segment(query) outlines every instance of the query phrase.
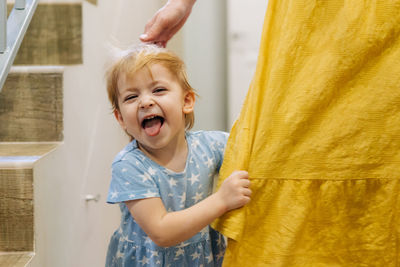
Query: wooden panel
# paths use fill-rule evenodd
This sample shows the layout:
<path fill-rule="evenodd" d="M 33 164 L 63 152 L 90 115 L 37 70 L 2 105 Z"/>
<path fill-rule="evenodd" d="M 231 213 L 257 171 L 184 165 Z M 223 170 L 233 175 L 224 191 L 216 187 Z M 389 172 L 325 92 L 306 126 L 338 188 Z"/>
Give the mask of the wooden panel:
<path fill-rule="evenodd" d="M 0 95 L 0 141 L 7 142 L 15 141 L 26 142 L 49 141 L 62 141 L 63 119 L 62 90 L 62 73 L 10 73 Z"/>
<path fill-rule="evenodd" d="M 0 251 L 33 251 L 34 230 L 33 207 L 33 173 L 32 169 L 0 169 Z"/>
<path fill-rule="evenodd" d="M 33 17 L 30 25 L 22 43 L 14 63 L 16 65 L 57 65 L 82 64 L 82 10 L 81 3 L 60 4 L 54 3 L 50 4 L 39 4 Z"/>

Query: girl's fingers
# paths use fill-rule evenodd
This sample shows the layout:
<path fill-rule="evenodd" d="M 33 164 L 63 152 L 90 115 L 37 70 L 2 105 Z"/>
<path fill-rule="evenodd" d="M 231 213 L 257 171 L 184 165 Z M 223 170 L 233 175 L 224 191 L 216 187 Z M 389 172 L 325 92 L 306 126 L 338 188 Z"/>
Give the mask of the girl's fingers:
<path fill-rule="evenodd" d="M 247 178 L 243 178 L 240 180 L 241 186 L 248 188 L 249 186 L 250 188 L 251 183 L 249 179 Z"/>
<path fill-rule="evenodd" d="M 253 192 L 249 189 L 245 189 L 245 195 L 250 197 L 252 193 Z"/>

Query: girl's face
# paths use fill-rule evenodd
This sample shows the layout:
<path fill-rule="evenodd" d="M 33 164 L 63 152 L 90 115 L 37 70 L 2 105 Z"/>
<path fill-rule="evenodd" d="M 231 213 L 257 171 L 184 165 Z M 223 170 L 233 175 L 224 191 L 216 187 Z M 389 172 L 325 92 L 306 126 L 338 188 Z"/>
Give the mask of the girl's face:
<path fill-rule="evenodd" d="M 119 109 L 114 112 L 115 116 L 122 127 L 125 130 L 139 143 L 141 148 L 151 153 L 163 149 L 173 148 L 185 141 L 185 115 L 193 111 L 195 99 L 194 93 L 184 91 L 177 78 L 166 68 L 160 64 L 154 64 L 150 66 L 140 69 L 130 76 L 122 75 L 118 82 L 119 98 L 118 97 Z"/>

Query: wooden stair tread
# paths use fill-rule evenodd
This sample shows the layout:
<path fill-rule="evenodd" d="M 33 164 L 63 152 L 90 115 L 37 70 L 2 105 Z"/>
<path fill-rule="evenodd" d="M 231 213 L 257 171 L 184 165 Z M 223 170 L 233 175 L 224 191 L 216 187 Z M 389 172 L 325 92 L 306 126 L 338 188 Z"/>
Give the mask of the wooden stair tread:
<path fill-rule="evenodd" d="M 0 142 L 0 168 L 28 168 L 32 167 L 35 162 L 50 152 L 56 149 L 59 144 L 54 142 L 48 143 L 14 143 Z"/>
<path fill-rule="evenodd" d="M 33 258 L 34 254 L 33 252 L 24 252 L 16 253 L 0 252 L 0 267 L 23 267 L 27 265 L 30 261 Z"/>

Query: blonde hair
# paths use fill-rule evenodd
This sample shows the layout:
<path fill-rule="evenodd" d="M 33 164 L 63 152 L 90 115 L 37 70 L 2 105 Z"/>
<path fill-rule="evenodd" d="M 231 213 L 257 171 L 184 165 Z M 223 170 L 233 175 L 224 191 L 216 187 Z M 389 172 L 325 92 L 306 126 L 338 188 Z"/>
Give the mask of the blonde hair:
<path fill-rule="evenodd" d="M 144 44 L 146 45 L 140 45 L 115 53 L 113 61 L 106 73 L 107 91 L 109 100 L 112 106 L 113 111 L 119 111 L 118 96 L 119 98 L 118 81 L 122 75 L 132 75 L 137 71 L 145 67 L 148 67 L 154 64 L 160 64 L 166 68 L 177 77 L 178 81 L 186 92 L 192 92 L 196 95 L 195 90 L 190 85 L 188 81 L 184 62 L 175 54 L 167 49 L 158 47 L 154 45 Z M 194 124 L 194 113 L 185 114 L 185 126 L 187 130 L 192 128 Z"/>

